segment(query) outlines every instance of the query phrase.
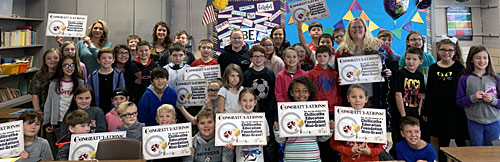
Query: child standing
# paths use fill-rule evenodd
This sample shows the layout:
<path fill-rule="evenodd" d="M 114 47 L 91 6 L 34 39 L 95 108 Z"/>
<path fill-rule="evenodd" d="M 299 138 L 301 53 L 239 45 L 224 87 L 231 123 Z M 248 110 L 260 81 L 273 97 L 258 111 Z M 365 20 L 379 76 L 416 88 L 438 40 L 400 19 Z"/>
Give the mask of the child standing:
<path fill-rule="evenodd" d="M 296 21 L 295 23 L 297 27 L 298 34 L 301 45 L 302 44 L 305 46 L 310 47 L 305 49 L 307 53 L 307 55 L 306 59 L 310 61 L 314 64 L 316 63 L 315 57 L 313 56 L 316 51 L 316 49 L 319 45 L 320 39 L 320 37 L 323 33 L 322 28 L 322 24 L 318 22 L 313 22 L 308 26 L 309 35 L 312 40 L 308 45 L 303 34 L 302 25 L 304 23 Z"/>
<path fill-rule="evenodd" d="M 153 69 L 151 73 L 151 78 L 152 84 L 149 86 L 139 102 L 138 107 L 139 116 L 138 117 L 139 121 L 145 123 L 146 126 L 158 125 L 155 120 L 157 108 L 163 104 L 167 104 L 176 105 L 177 98 L 177 94 L 174 88 L 167 84 L 169 76 L 169 72 L 162 68 L 158 67 Z"/>
<path fill-rule="evenodd" d="M 93 101 L 94 95 L 94 93 L 91 87 L 87 85 L 83 85 L 78 87 L 75 91 L 69 108 L 66 114 L 67 115 L 73 111 L 78 110 L 82 110 L 86 112 L 89 116 L 91 120 L 90 127 L 90 131 L 88 132 L 92 133 L 105 132 L 107 127 L 107 126 L 104 114 L 102 110 L 98 106 L 97 108 L 94 99 Z M 61 127 L 61 133 L 60 135 L 62 136 L 66 135 L 67 131 L 66 129 L 66 125 L 62 124 Z"/>
<path fill-rule="evenodd" d="M 112 65 L 113 68 L 122 72 L 122 74 L 127 74 L 126 73 L 126 71 L 129 67 L 132 59 L 131 58 L 130 50 L 128 47 L 128 46 L 122 44 L 114 47 L 112 53 L 114 56 L 115 61 Z M 124 75 L 125 78 L 126 75 Z M 127 79 L 126 77 L 125 79 Z"/>
<path fill-rule="evenodd" d="M 314 67 L 314 66 L 311 60 L 307 59 L 307 54 L 305 46 L 299 43 L 297 43 L 292 46 L 297 52 L 298 54 L 299 63 L 298 64 L 301 68 L 303 70 L 307 72 L 313 69 Z"/>
<path fill-rule="evenodd" d="M 431 127 L 429 127 L 431 138 L 431 144 L 435 146 L 444 147 L 448 147 L 451 139 L 455 139 L 456 146 L 465 146 L 465 142 L 467 131 L 467 119 L 463 110 L 456 103 L 456 97 L 458 82 L 464 68 L 461 50 L 455 37 L 450 39 L 443 39 L 437 43 L 438 54 L 439 54 L 441 60 L 431 66 L 430 65 L 426 91 L 426 99 L 424 102 L 424 108 L 422 112 L 423 119 L 426 120 Z M 446 156 L 443 152 L 439 151 L 440 157 L 439 155 L 440 161 L 446 161 Z"/>
<path fill-rule="evenodd" d="M 243 32 L 238 28 L 234 28 L 236 29 L 233 29 L 230 35 L 230 40 L 231 44 L 225 47 L 223 53 L 221 53 L 217 61 L 220 65 L 220 69 L 224 69 L 231 64 L 234 64 L 239 65 L 242 71 L 246 71 L 249 68 L 250 62 L 251 64 L 248 52 L 248 48 L 245 43 L 244 41 Z"/>
<path fill-rule="evenodd" d="M 176 32 L 174 36 L 174 43 L 180 43 L 186 49 L 189 42 L 188 35 L 186 31 L 184 30 L 180 30 Z M 183 60 L 183 63 L 190 65 L 195 61 L 195 57 L 193 53 L 189 51 L 186 50 L 185 52 L 185 56 Z M 170 63 L 169 61 L 168 63 Z"/>
<path fill-rule="evenodd" d="M 177 121 L 176 116 L 175 108 L 172 105 L 168 104 L 164 104 L 157 108 L 156 120 L 159 125 L 163 125 L 176 124 Z M 182 157 L 171 157 L 173 158 L 168 158 L 152 160 L 153 162 L 160 161 L 166 161 L 164 160 L 175 162 L 180 162 L 182 161 Z"/>
<path fill-rule="evenodd" d="M 254 153 L 255 157 L 254 161 L 256 162 L 273 161 L 277 160 L 275 155 L 277 154 L 276 150 L 268 150 L 271 152 L 266 152 L 266 150 L 262 147 L 264 146 L 253 145 L 249 145 L 237 146 L 235 147 L 230 143 L 224 147 L 232 149 L 236 148 L 235 154 L 236 160 L 236 162 L 245 162 L 246 157 L 245 159 L 246 152 L 257 150 L 257 153 Z M 238 103 L 242 108 L 242 112 L 248 114 L 254 113 L 254 109 L 257 104 L 257 96 L 252 92 L 254 91 L 248 88 L 244 88 L 240 93 Z M 269 141 L 269 126 L 266 119 L 265 127 L 266 125 L 266 130 L 268 138 L 267 138 Z M 264 151 L 259 151 L 262 150 Z"/>
<path fill-rule="evenodd" d="M 421 49 L 413 47 L 409 47 L 406 52 L 405 57 L 406 67 L 397 71 L 395 78 L 395 94 L 397 109 L 393 110 L 393 114 L 392 121 L 393 124 L 399 123 L 399 119 L 406 116 L 411 116 L 416 118 L 420 118 L 420 115 L 422 103 L 422 97 L 425 91 L 425 86 L 424 77 L 422 73 L 416 70 L 422 64 L 423 52 Z M 402 140 L 401 136 L 396 133 L 393 134 L 393 141 L 398 142 Z M 393 132 L 399 132 L 397 125 L 393 125 Z"/>
<path fill-rule="evenodd" d="M 223 74 L 223 87 L 219 89 L 218 96 L 218 112 L 221 113 L 237 113 L 241 112 L 241 108 L 238 104 L 237 102 L 239 97 L 239 94 L 243 88 L 242 83 L 243 85 L 243 74 L 242 70 L 238 65 L 234 64 L 230 64 L 225 70 Z"/>
<path fill-rule="evenodd" d="M 186 52 L 184 47 L 182 44 L 178 43 L 174 43 L 169 49 L 169 55 L 170 59 L 172 62 L 168 64 L 163 67 L 164 69 L 168 70 L 168 84 L 169 86 L 174 88 L 175 89 L 177 82 L 184 80 L 185 69 L 190 67 L 190 64 L 186 64 L 184 61 L 185 56 Z"/>
<path fill-rule="evenodd" d="M 432 162 L 437 161 L 437 155 L 434 147 L 425 141 L 420 139 L 421 134 L 419 120 L 416 118 L 411 116 L 407 116 L 402 118 L 400 126 L 401 134 L 405 140 L 397 143 L 396 145 L 397 157 L 398 160 L 421 162 L 423 161 Z"/>
<path fill-rule="evenodd" d="M 279 136 L 279 126 L 278 122 L 274 122 L 274 132 L 276 139 L 278 143 L 286 143 L 284 151 L 284 157 L 283 161 L 287 162 L 294 161 L 312 161 L 319 162 L 321 161 L 319 149 L 318 145 L 318 141 L 321 142 L 327 141 L 331 135 L 321 136 L 295 137 L 287 137 L 287 138 Z M 316 89 L 312 80 L 305 76 L 301 76 L 296 78 L 291 82 L 287 93 L 291 101 L 294 102 L 313 101 L 315 97 L 316 93 Z M 333 122 L 331 119 L 329 123 L 330 127 L 330 134 L 334 133 L 333 132 Z"/>
<path fill-rule="evenodd" d="M 81 110 L 75 110 L 64 117 L 64 124 L 68 126 L 70 133 L 62 137 L 56 144 L 57 145 L 59 149 L 58 151 L 55 159 L 58 161 L 67 161 L 69 156 L 70 145 L 71 141 L 71 135 L 74 134 L 85 134 L 89 132 L 90 130 L 90 126 L 91 121 L 89 116 L 85 111 Z"/>
<path fill-rule="evenodd" d="M 220 162 L 218 161 L 225 162 L 229 162 L 233 161 L 233 154 L 234 156 L 233 150 L 226 148 L 222 146 L 215 146 L 215 114 L 213 110 L 209 109 L 202 109 L 197 115 L 197 126 L 199 131 L 193 138 L 192 146 L 194 147 L 195 151 L 191 156 L 184 157 L 183 162 L 205 162 L 209 161 Z"/>
<path fill-rule="evenodd" d="M 133 60 L 138 57 L 137 52 L 138 48 L 137 50 L 137 45 L 141 40 L 141 38 L 139 36 L 135 35 L 129 35 L 127 38 L 127 45 L 130 50 L 130 55 L 132 60 Z"/>
<path fill-rule="evenodd" d="M 109 111 L 106 115 L 107 131 L 110 132 L 117 128 L 119 126 L 123 124 L 116 110 L 119 106 L 120 104 L 124 102 L 128 102 L 130 98 L 127 90 L 123 88 L 118 88 L 114 90 L 112 96 L 112 101 L 113 107 L 110 112 Z"/>
<path fill-rule="evenodd" d="M 137 119 L 138 111 L 137 107 L 134 103 L 130 102 L 124 102 L 118 107 L 117 111 L 123 124 L 123 125 L 119 126 L 114 130 L 112 131 L 126 131 L 126 137 L 132 139 L 139 140 L 137 141 L 142 141 L 142 129 L 145 125 L 143 123 L 139 123 Z"/>
<path fill-rule="evenodd" d="M 210 56 L 214 54 L 213 53 L 212 48 L 213 50 L 213 43 L 208 39 L 204 39 L 199 42 L 198 50 L 200 51 L 201 57 L 201 58 L 194 61 L 193 62 L 191 65 L 192 67 L 201 66 L 215 65 L 218 64 L 217 60 L 214 59 Z"/>
<path fill-rule="evenodd" d="M 275 97 L 274 95 L 275 77 L 274 73 L 263 64 L 266 62 L 265 47 L 259 45 L 255 45 L 250 49 L 250 54 L 252 65 L 244 74 L 245 81 L 243 83 L 243 87 L 249 87 L 253 91 L 252 95 L 256 93 L 256 104 L 258 100 L 257 112 L 264 112 L 268 124 L 276 122 L 276 106 L 277 108 Z M 271 135 L 267 145 L 264 148 L 264 155 L 265 161 L 277 161 L 277 157 L 275 156 L 278 152 L 279 146 L 274 139 L 274 135 Z M 241 94 L 244 94 L 245 88 L 240 94 L 240 103 L 242 98 Z M 274 49 L 272 55 L 278 59 L 281 59 L 274 55 Z M 271 42 L 271 39 L 268 39 L 267 42 Z M 268 125 L 268 127 L 272 127 L 272 125 Z M 245 108 L 242 110 L 245 111 Z"/>
<path fill-rule="evenodd" d="M 263 37 L 260 43 L 260 44 L 265 50 L 264 55 L 265 53 L 265 59 L 264 66 L 266 67 L 276 75 L 281 71 L 283 70 L 285 65 L 280 57 L 277 56 L 273 43 L 272 38 L 268 37 Z M 252 64 L 249 66 L 251 67 L 254 65 Z"/>
<path fill-rule="evenodd" d="M 126 81 L 127 90 L 131 92 L 129 93 L 134 95 L 132 101 L 137 104 L 141 98 L 146 90 L 146 89 L 150 84 L 151 76 L 151 72 L 153 68 L 157 67 L 157 65 L 150 57 L 151 53 L 150 52 L 149 43 L 146 41 L 142 41 L 137 44 L 138 50 L 137 52 L 138 56 L 137 58 L 133 60 L 130 66 L 130 69 L 127 69 L 127 82 Z"/>
<path fill-rule="evenodd" d="M 289 85 L 292 80 L 300 76 L 307 76 L 307 73 L 301 69 L 298 65 L 299 60 L 298 59 L 298 54 L 297 52 L 294 48 L 290 47 L 286 49 L 285 49 L 283 58 L 284 56 L 285 69 L 278 73 L 275 83 L 275 88 L 274 90 L 277 102 L 290 102 L 291 99 L 289 98 L 288 91 Z"/>
<path fill-rule="evenodd" d="M 23 120 L 24 145 L 24 149 L 21 153 L 19 162 L 30 161 L 30 162 L 35 161 L 53 161 L 53 156 L 49 144 L 47 140 L 36 136 L 40 130 L 41 124 L 44 118 L 39 114 L 35 112 L 25 112 L 19 116 L 17 120 Z"/>
<path fill-rule="evenodd" d="M 319 46 L 326 46 L 331 49 L 331 54 L 332 56 L 335 55 L 335 51 L 333 42 L 333 38 L 330 34 L 326 33 L 324 34 L 322 34 L 319 39 Z M 330 59 L 328 63 L 328 64 L 332 69 L 335 65 L 335 63 L 334 59 Z M 312 56 L 312 57 L 316 58 L 316 54 Z M 316 62 L 317 63 L 318 63 L 317 59 Z M 316 52 L 317 54 L 317 51 Z"/>
<path fill-rule="evenodd" d="M 500 129 L 499 121 L 500 119 L 500 104 L 498 95 L 499 79 L 492 66 L 491 57 L 487 49 L 483 46 L 472 46 L 469 50 L 464 74 L 460 79 L 458 84 L 456 100 L 457 105 L 464 108 L 468 121 L 468 129 L 471 140 L 472 146 L 481 146 L 484 144 L 488 146 L 492 145 L 493 140 L 499 139 Z"/>
<path fill-rule="evenodd" d="M 334 41 L 337 45 L 338 46 L 344 41 L 345 29 L 343 28 L 335 28 L 333 32 L 333 35 Z"/>
<path fill-rule="evenodd" d="M 355 142 L 351 142 L 339 141 L 334 140 L 334 136 L 332 136 L 330 145 L 332 149 L 341 153 L 341 159 L 343 162 L 358 161 L 379 161 L 379 154 L 384 151 L 383 144 L 373 143 L 367 143 L 365 142 L 361 144 Z M 347 89 L 348 101 L 353 109 L 358 110 L 363 109 L 368 101 L 368 98 L 366 88 L 359 84 L 355 84 L 350 86 L 348 90 Z"/>
<path fill-rule="evenodd" d="M 86 67 L 84 63 L 80 61 L 80 59 L 77 49 L 76 51 L 76 46 L 74 42 L 70 41 L 65 41 L 67 42 L 62 42 L 60 45 L 60 51 L 62 54 L 62 56 L 69 55 L 75 57 L 76 61 L 76 63 L 75 64 L 80 66 L 81 67 L 77 71 L 81 78 L 83 78 L 85 83 L 87 82 L 87 71 Z"/>
<path fill-rule="evenodd" d="M 93 71 L 91 75 L 89 75 L 87 84 L 92 87 L 95 91 L 95 101 L 96 105 L 100 107 L 106 115 L 111 109 L 112 107 L 111 101 L 112 91 L 117 88 L 125 88 L 125 80 L 121 71 L 115 70 L 112 66 L 115 60 L 111 48 L 106 47 L 99 50 L 98 55 L 98 62 L 100 65 L 100 69 Z"/>
<path fill-rule="evenodd" d="M 47 87 L 49 83 L 49 78 L 51 78 L 56 70 L 59 60 L 61 56 L 60 52 L 56 49 L 52 48 L 44 52 L 43 59 L 43 64 L 39 71 L 35 74 L 30 82 L 30 87 L 29 85 L 28 93 L 32 95 L 32 104 L 34 108 L 35 112 L 42 114 L 44 111 L 44 106 L 47 96 Z"/>
<path fill-rule="evenodd" d="M 408 35 L 406 39 L 406 48 L 412 47 L 419 48 L 423 51 L 424 51 L 425 45 L 424 47 L 425 41 L 425 37 L 420 34 L 419 32 L 415 31 L 411 31 Z M 430 66 L 436 62 L 433 57 L 433 56 L 425 52 L 422 58 L 423 62 L 421 66 L 418 69 L 423 75 L 424 73 L 425 81 L 427 80 L 428 71 Z M 402 68 L 406 66 L 405 61 L 405 56 L 404 56 L 399 60 L 399 64 L 400 68 Z"/>

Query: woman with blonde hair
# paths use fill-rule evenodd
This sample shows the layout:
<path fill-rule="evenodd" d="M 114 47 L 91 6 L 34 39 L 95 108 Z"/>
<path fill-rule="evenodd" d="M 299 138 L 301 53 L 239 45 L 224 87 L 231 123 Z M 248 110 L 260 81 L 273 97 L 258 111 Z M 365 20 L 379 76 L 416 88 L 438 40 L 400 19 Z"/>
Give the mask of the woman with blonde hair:
<path fill-rule="evenodd" d="M 89 28 L 88 34 L 81 40 L 76 45 L 78 53 L 80 56 L 80 60 L 86 65 L 87 72 L 91 72 L 96 70 L 99 68 L 99 64 L 97 62 L 97 55 L 99 50 L 105 47 L 112 47 L 112 43 L 108 41 L 108 37 L 109 33 L 107 23 L 103 20 L 96 20 Z M 87 76 L 83 77 L 84 78 Z"/>

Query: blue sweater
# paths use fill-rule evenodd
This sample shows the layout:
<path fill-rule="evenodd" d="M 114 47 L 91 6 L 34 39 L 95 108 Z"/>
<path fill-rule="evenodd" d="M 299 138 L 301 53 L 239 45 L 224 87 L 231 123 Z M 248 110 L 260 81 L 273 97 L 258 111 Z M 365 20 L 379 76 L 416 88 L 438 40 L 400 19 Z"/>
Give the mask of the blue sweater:
<path fill-rule="evenodd" d="M 414 149 L 409 146 L 406 140 L 404 140 L 396 144 L 397 158 L 399 160 L 404 160 L 410 162 L 415 162 L 418 160 L 425 160 L 428 162 L 436 162 L 437 160 L 437 154 L 435 150 L 432 146 L 432 145 L 428 143 L 427 142 L 425 147 L 421 149 Z"/>
<path fill-rule="evenodd" d="M 156 115 L 157 108 L 163 104 L 171 104 L 175 108 L 176 106 L 177 94 L 174 88 L 172 88 L 168 84 L 162 96 L 160 101 L 157 94 L 153 89 L 153 87 L 151 84 L 146 90 L 142 97 L 141 98 L 138 104 L 138 118 L 141 123 L 145 123 L 146 126 L 151 126 L 158 125 L 155 119 Z M 179 118 L 180 113 L 176 110 L 177 114 L 177 118 Z"/>
<path fill-rule="evenodd" d="M 99 75 L 98 70 L 93 71 L 91 75 L 90 74 L 87 80 L 87 84 L 91 86 L 93 88 L 95 96 L 95 99 L 96 105 L 100 105 L 99 102 L 100 101 L 99 98 Z M 113 72 L 113 91 L 117 88 L 125 88 L 125 80 L 122 72 L 119 70 L 114 69 Z"/>

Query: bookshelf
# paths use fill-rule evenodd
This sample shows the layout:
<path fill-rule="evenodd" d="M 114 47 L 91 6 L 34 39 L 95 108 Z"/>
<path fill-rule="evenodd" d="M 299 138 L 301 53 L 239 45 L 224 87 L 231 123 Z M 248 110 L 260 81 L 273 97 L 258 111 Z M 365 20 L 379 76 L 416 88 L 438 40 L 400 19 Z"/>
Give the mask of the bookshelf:
<path fill-rule="evenodd" d="M 31 30 L 36 32 L 36 42 L 30 45 L 16 46 L 0 46 L 0 54 L 1 58 L 33 57 L 33 63 L 31 68 L 29 68 L 27 72 L 19 74 L 5 75 L 0 75 L 0 89 L 9 88 L 20 89 L 23 93 L 22 89 L 26 90 L 28 85 L 34 74 L 41 68 L 43 52 L 45 49 L 45 32 L 47 12 L 47 6 L 49 2 L 45 0 L 13 0 L 12 13 L 17 15 L 17 17 L 10 17 L 0 16 L 0 27 L 2 32 L 13 31 L 19 26 L 32 26 Z M 25 94 L 25 90 L 24 95 L 4 102 L 0 102 L 0 108 L 9 108 L 24 105 L 31 102 L 31 95 Z"/>

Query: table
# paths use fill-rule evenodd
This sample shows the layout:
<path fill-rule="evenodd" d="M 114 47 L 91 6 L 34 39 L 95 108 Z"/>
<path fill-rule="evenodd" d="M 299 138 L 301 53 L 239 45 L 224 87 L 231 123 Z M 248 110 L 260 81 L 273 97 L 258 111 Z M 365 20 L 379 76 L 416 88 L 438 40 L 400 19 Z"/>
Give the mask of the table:
<path fill-rule="evenodd" d="M 496 162 L 500 161 L 500 146 L 472 146 L 470 147 L 443 147 L 439 148 L 446 154 L 448 160 L 446 161 L 451 162 L 476 162 L 474 161 L 483 162 Z"/>
<path fill-rule="evenodd" d="M 0 108 L 0 123 L 3 122 L 15 121 L 20 116 L 18 115 L 11 115 L 11 113 L 24 109 L 28 109 L 26 108 Z"/>

